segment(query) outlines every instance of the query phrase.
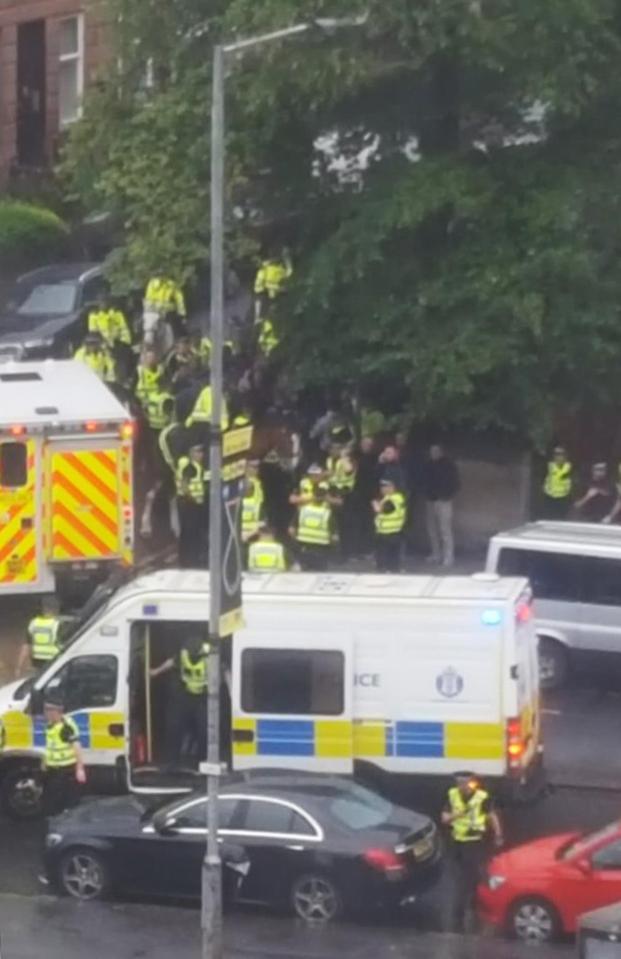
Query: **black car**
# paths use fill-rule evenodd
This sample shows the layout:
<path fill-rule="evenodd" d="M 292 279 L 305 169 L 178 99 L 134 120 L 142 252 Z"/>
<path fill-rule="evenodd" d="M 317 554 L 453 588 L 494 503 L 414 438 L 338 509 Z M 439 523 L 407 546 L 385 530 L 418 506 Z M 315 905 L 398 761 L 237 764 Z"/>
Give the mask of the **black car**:
<path fill-rule="evenodd" d="M 107 284 L 101 265 L 86 263 L 74 263 L 43 267 L 23 275 L 16 282 L 0 315 L 0 357 L 20 360 L 70 356 L 81 342 L 86 331 L 88 313 L 103 293 L 107 292 Z"/>
<path fill-rule="evenodd" d="M 365 911 L 378 906 L 395 906 L 433 884 L 438 878 L 441 856 L 439 833 L 429 817 L 394 805 L 372 791 L 345 778 L 284 772 L 263 773 L 226 778 L 221 785 L 219 812 L 220 840 L 244 847 L 251 866 L 238 891 L 237 899 L 291 910 L 304 919 L 330 920 L 344 911 Z M 94 899 L 112 890 L 160 896 L 198 897 L 206 833 L 206 795 L 193 793 L 150 812 L 134 797 L 91 801 L 50 821 L 45 846 L 45 867 L 48 880 L 59 890 L 81 899 Z"/>

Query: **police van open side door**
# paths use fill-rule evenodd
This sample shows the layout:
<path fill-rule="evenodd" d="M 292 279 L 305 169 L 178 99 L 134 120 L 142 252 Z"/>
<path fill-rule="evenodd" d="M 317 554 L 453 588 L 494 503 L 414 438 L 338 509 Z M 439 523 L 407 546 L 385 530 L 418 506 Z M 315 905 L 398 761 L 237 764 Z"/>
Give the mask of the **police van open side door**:
<path fill-rule="evenodd" d="M 321 629 L 313 628 L 313 611 L 309 611 L 297 626 L 287 626 L 287 615 L 284 610 L 275 629 L 274 616 L 254 609 L 248 617 L 247 628 L 234 638 L 232 680 L 232 759 L 234 768 L 282 767 L 313 771 L 353 773 L 353 639 L 335 626 L 333 635 L 322 618 Z"/>

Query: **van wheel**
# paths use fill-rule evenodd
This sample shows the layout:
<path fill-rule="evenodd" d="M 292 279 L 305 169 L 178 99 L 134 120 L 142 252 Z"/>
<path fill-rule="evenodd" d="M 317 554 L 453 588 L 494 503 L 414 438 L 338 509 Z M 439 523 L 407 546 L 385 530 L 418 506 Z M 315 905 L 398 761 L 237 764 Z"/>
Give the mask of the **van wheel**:
<path fill-rule="evenodd" d="M 562 644 L 552 638 L 543 636 L 539 638 L 538 654 L 540 687 L 546 690 L 557 689 L 564 685 L 567 679 L 569 668 L 568 655 Z"/>
<path fill-rule="evenodd" d="M 42 817 L 43 813 L 43 786 L 39 767 L 25 764 L 12 766 L 3 776 L 0 786 L 0 803 L 3 810 L 10 819 L 17 820 L 30 820 Z"/>

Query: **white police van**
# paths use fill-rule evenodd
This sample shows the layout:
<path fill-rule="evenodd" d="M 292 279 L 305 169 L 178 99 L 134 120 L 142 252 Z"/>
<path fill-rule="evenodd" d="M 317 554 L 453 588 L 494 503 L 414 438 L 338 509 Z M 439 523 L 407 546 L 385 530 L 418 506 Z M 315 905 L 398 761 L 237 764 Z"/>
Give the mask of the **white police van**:
<path fill-rule="evenodd" d="M 366 772 L 444 777 L 465 766 L 519 796 L 539 785 L 542 768 L 538 676 L 528 580 L 484 574 L 467 577 L 285 574 L 244 578 L 244 628 L 223 644 L 226 680 L 223 686 L 223 748 L 235 769 L 272 767 L 351 774 Z M 174 673 L 153 678 L 153 672 L 197 632 L 207 638 L 208 572 L 167 570 L 139 577 L 113 594 L 76 635 L 69 646 L 32 682 L 14 683 L 0 690 L 0 713 L 7 739 L 0 760 L 0 787 L 6 808 L 17 813 L 45 741 L 41 707 L 46 691 L 60 692 L 77 724 L 91 783 L 98 789 L 110 784 L 140 792 L 178 791 L 180 784 L 190 786 L 198 762 L 171 756 L 169 734 L 175 707 Z"/>

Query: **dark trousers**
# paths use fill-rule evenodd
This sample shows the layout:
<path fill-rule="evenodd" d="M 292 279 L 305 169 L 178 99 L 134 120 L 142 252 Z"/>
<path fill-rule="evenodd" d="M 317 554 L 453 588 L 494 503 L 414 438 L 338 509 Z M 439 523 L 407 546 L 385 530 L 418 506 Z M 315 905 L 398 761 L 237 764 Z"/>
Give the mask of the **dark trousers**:
<path fill-rule="evenodd" d="M 43 793 L 43 805 L 46 816 L 54 816 L 76 805 L 79 799 L 79 785 L 76 779 L 76 766 L 47 769 L 44 774 Z"/>
<path fill-rule="evenodd" d="M 297 558 L 303 570 L 321 572 L 325 571 L 328 567 L 329 560 L 331 555 L 331 547 L 327 546 L 311 544 L 297 544 Z"/>
<path fill-rule="evenodd" d="M 207 726 L 207 694 L 190 694 L 184 689 L 172 697 L 167 714 L 166 749 L 166 760 L 174 765 L 183 764 L 189 757 L 195 765 L 206 758 Z"/>
<path fill-rule="evenodd" d="M 544 495 L 542 508 L 543 518 L 553 520 L 565 520 L 569 513 L 571 506 L 571 497 L 554 498 Z"/>
<path fill-rule="evenodd" d="M 179 567 L 183 569 L 194 568 L 201 568 L 205 563 L 205 559 L 207 546 L 206 541 L 206 525 L 205 520 L 206 516 L 204 506 L 180 496 L 178 500 L 180 530 L 178 548 Z"/>
<path fill-rule="evenodd" d="M 343 497 L 343 501 L 336 511 L 336 519 L 340 548 L 340 553 L 343 560 L 346 560 L 355 555 L 357 551 L 358 528 L 357 504 L 352 493 L 346 493 Z"/>
<path fill-rule="evenodd" d="M 401 533 L 388 535 L 377 535 L 375 552 L 376 558 L 376 564 L 378 572 L 387 573 L 397 573 L 401 571 L 402 546 L 403 537 Z"/>
<path fill-rule="evenodd" d="M 451 841 L 451 858 L 454 890 L 453 895 L 451 914 L 451 929 L 456 932 L 473 931 L 465 927 L 474 923 L 476 916 L 476 893 L 477 887 L 484 874 L 484 868 L 488 853 L 486 840 L 477 840 L 466 842 Z"/>

